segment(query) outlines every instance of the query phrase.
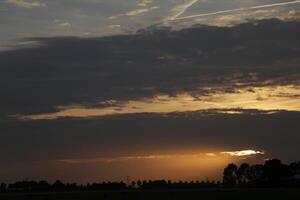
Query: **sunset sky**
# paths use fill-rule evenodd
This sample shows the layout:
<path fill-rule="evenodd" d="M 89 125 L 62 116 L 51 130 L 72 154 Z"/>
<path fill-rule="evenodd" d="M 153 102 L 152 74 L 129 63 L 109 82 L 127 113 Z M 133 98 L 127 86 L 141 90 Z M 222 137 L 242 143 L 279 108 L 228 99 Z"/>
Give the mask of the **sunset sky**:
<path fill-rule="evenodd" d="M 97 181 L 125 181 L 129 175 L 132 180 L 143 179 L 197 180 L 213 179 L 220 180 L 224 166 L 232 162 L 262 163 L 267 159 L 276 157 L 288 162 L 299 160 L 300 152 L 300 1 L 277 0 L 0 0 L 0 182 L 27 179 L 63 180 L 80 182 Z"/>

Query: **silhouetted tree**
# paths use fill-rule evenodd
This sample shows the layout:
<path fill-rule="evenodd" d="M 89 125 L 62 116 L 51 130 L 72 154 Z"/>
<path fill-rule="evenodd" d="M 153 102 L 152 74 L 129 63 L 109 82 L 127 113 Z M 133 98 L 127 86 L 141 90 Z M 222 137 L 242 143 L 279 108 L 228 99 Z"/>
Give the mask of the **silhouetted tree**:
<path fill-rule="evenodd" d="M 136 182 L 134 181 L 131 182 L 131 187 L 134 188 L 136 187 Z"/>
<path fill-rule="evenodd" d="M 248 174 L 248 179 L 251 186 L 256 186 L 260 184 L 263 180 L 264 172 L 264 166 L 259 164 L 254 165 L 250 166 Z"/>
<path fill-rule="evenodd" d="M 299 162 L 295 162 L 291 163 L 289 167 L 292 174 L 292 176 L 299 175 L 300 173 L 300 160 Z"/>
<path fill-rule="evenodd" d="M 56 180 L 52 186 L 53 189 L 57 191 L 61 191 L 65 189 L 65 185 L 59 180 L 57 180 L 57 182 Z"/>
<path fill-rule="evenodd" d="M 249 181 L 249 177 L 250 165 L 246 163 L 242 163 L 244 164 L 241 164 L 237 171 L 237 176 L 238 182 L 240 185 L 243 184 L 247 183 Z"/>
<path fill-rule="evenodd" d="M 137 182 L 137 186 L 140 188 L 142 185 L 142 183 L 139 179 Z"/>
<path fill-rule="evenodd" d="M 7 186 L 5 183 L 1 183 L 0 188 L 0 192 L 3 192 L 1 193 L 6 192 Z"/>
<path fill-rule="evenodd" d="M 264 175 L 265 179 L 270 186 L 279 186 L 283 184 L 283 182 L 287 181 L 288 178 L 291 177 L 291 172 L 288 166 L 284 164 L 278 159 L 271 159 L 273 160 L 268 160 L 265 162 L 264 169 Z"/>
<path fill-rule="evenodd" d="M 226 186 L 235 186 L 237 182 L 237 167 L 236 165 L 232 163 L 233 164 L 229 164 L 224 170 L 223 177 L 223 184 Z"/>

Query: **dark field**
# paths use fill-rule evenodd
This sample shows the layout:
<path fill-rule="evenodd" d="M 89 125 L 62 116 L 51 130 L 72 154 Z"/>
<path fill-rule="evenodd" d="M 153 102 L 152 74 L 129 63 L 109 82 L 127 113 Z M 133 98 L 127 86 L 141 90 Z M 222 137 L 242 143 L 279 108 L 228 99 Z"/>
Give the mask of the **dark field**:
<path fill-rule="evenodd" d="M 295 199 L 300 199 L 300 189 L 260 189 L 250 190 L 244 189 L 246 190 L 192 190 L 162 191 L 126 191 L 104 192 L 91 192 L 57 193 L 47 193 L 25 194 L 12 194 L 0 195 L 1 200 L 21 200 L 25 199 L 36 200 L 103 200 L 142 200 L 173 200 L 180 199 L 184 200 L 193 199 L 213 200 L 236 199 L 248 200 L 269 199 L 280 199 L 284 200 Z"/>

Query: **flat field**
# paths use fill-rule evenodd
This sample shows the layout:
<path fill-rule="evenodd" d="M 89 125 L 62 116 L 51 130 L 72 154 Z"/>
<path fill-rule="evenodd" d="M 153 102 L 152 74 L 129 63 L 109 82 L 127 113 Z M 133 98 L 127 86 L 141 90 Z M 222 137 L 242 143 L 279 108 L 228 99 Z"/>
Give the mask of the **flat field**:
<path fill-rule="evenodd" d="M 191 199 L 206 200 L 251 200 L 259 200 L 263 199 L 268 200 L 270 199 L 275 200 L 275 199 L 282 200 L 295 200 L 300 199 L 300 189 L 236 189 L 232 190 L 228 189 L 220 190 L 201 190 L 162 190 L 140 191 L 118 191 L 96 192 L 73 192 L 51 193 L 18 194 L 4 194 L 0 195 L 1 200 L 59 200 L 178 200 L 187 200 Z"/>

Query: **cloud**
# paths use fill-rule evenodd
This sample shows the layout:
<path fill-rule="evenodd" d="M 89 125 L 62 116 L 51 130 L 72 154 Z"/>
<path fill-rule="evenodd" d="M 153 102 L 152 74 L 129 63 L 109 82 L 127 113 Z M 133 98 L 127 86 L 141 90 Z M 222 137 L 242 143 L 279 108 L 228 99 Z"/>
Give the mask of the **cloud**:
<path fill-rule="evenodd" d="M 29 8 L 40 7 L 46 7 L 46 3 L 43 2 L 39 0 L 32 1 L 28 0 L 5 0 L 5 2 L 11 4 L 21 7 L 31 9 Z"/>
<path fill-rule="evenodd" d="M 71 23 L 67 22 L 63 22 L 59 24 L 59 26 L 64 27 L 70 27 L 71 25 Z"/>
<path fill-rule="evenodd" d="M 217 111 L 209 110 L 210 111 L 183 112 L 164 114 L 154 113 L 133 114 L 83 119 L 62 119 L 50 121 L 42 121 L 36 122 L 28 121 L 0 120 L 1 137 L 0 146 L 4 150 L 0 152 L 1 158 L 1 163 L 20 161 L 55 160 L 69 160 L 89 158 L 119 158 L 148 155 L 174 155 L 206 153 L 231 152 L 247 149 L 258 151 L 262 149 L 268 153 L 267 157 L 282 157 L 293 160 L 299 157 L 298 143 L 299 139 L 299 128 L 298 124 L 300 112 L 278 111 L 272 114 L 266 111 L 252 110 L 235 110 L 243 113 L 239 114 L 231 114 L 221 113 Z"/>
<path fill-rule="evenodd" d="M 129 16 L 135 16 L 143 13 L 148 12 L 155 9 L 159 9 L 159 7 L 157 6 L 153 6 L 149 8 L 140 9 L 132 10 L 133 11 L 129 11 L 124 15 Z"/>
<path fill-rule="evenodd" d="M 294 4 L 299 4 L 300 2 L 299 0 L 295 0 L 297 1 L 293 1 L 278 3 L 268 4 L 256 6 L 240 8 L 235 9 L 223 10 L 215 12 L 206 13 L 202 14 L 190 15 L 191 16 L 180 17 L 176 16 L 175 18 L 171 18 L 170 20 L 184 20 L 194 18 L 210 16 L 215 15 L 225 14 L 234 12 L 245 11 L 260 9 L 268 8 L 273 7 L 284 6 Z"/>
<path fill-rule="evenodd" d="M 54 22 L 57 26 L 65 28 L 68 28 L 72 26 L 72 24 L 70 22 L 62 20 L 56 19 L 55 18 Z"/>
<path fill-rule="evenodd" d="M 180 15 L 184 14 L 188 8 L 192 7 L 195 3 L 199 2 L 199 0 L 190 0 L 188 1 L 183 4 L 178 5 L 174 7 L 171 11 L 172 15 L 165 20 L 173 20 L 177 19 Z"/>
<path fill-rule="evenodd" d="M 294 10 L 290 11 L 286 14 L 285 14 L 280 17 L 282 20 L 292 20 L 292 21 L 296 20 L 300 20 L 300 13 Z"/>
<path fill-rule="evenodd" d="M 59 161 L 65 163 L 69 164 L 73 164 L 92 163 L 106 163 L 121 162 L 135 160 L 153 160 L 170 159 L 174 158 L 178 159 L 183 158 L 194 158 L 212 155 L 211 153 L 203 154 L 205 153 L 199 153 L 195 154 L 179 154 L 159 155 L 146 155 L 132 156 L 116 157 L 106 158 L 102 158 L 82 159 L 75 159 L 65 160 L 61 160 Z"/>
<path fill-rule="evenodd" d="M 224 152 L 220 152 L 223 154 L 227 154 L 231 156 L 243 157 L 248 156 L 259 155 L 263 155 L 266 153 L 262 151 L 250 150 L 242 150 L 240 151 L 234 151 Z"/>
<path fill-rule="evenodd" d="M 19 40 L 16 46 L 0 53 L 0 129 L 1 163 L 29 162 L 39 160 L 72 160 L 90 158 L 132 159 L 136 157 L 143 161 L 157 157 L 194 154 L 190 152 L 210 152 L 206 155 L 218 158 L 218 152 L 233 152 L 244 149 L 263 150 L 269 153 L 268 157 L 280 157 L 290 160 L 299 158 L 299 112 L 263 109 L 278 106 L 287 110 L 291 105 L 298 106 L 298 88 L 300 84 L 299 58 L 300 50 L 299 44 L 300 24 L 295 21 L 273 20 L 252 21 L 230 27 L 205 26 L 201 25 L 174 31 L 168 28 L 150 27 L 136 34 L 89 38 L 67 37 L 32 38 Z M 16 120 L 12 115 L 32 116 L 69 110 L 77 107 L 87 109 L 106 109 L 110 112 L 125 112 L 120 115 L 99 115 L 82 118 L 62 118 L 50 120 L 28 121 Z M 236 106 L 232 109 L 226 109 L 230 102 L 237 105 L 250 104 L 261 110 L 250 110 Z M 180 108 L 179 112 L 159 113 L 168 107 L 170 101 Z M 201 102 L 200 111 L 191 111 L 197 103 Z M 54 168 L 44 165 L 35 168 L 48 170 Z M 203 110 L 203 107 L 214 104 L 214 109 Z M 220 102 L 223 98 L 226 103 L 225 110 Z M 126 110 L 130 108 L 133 112 L 129 114 Z M 17 175 L 10 170 L 10 175 Z M 31 170 L 33 165 L 27 165 Z M 18 170 L 24 170 L 19 165 Z M 86 35 L 97 34 L 93 32 Z M 62 171 L 55 169 L 56 173 Z M 96 173 L 91 173 L 94 178 Z"/>
<path fill-rule="evenodd" d="M 140 1 L 137 5 L 140 7 L 147 7 L 148 5 L 153 3 L 152 0 L 144 0 Z"/>
<path fill-rule="evenodd" d="M 109 28 L 115 29 L 116 28 L 121 28 L 121 25 L 115 24 L 117 25 L 109 25 Z"/>
<path fill-rule="evenodd" d="M 113 101 L 114 103 L 107 106 L 108 107 L 92 108 L 86 108 L 82 106 L 61 107 L 58 112 L 33 115 L 16 115 L 15 117 L 22 120 L 51 120 L 68 117 L 71 118 L 85 118 L 110 115 L 115 115 L 135 113 L 165 113 L 180 112 L 195 111 L 213 109 L 220 109 L 223 113 L 233 114 L 242 113 L 235 110 L 223 110 L 226 109 L 258 109 L 272 112 L 276 112 L 276 110 L 300 111 L 300 107 L 299 100 L 295 97 L 300 96 L 300 87 L 290 86 L 283 86 L 281 87 L 245 88 L 235 92 L 223 93 L 223 92 L 208 94 L 204 97 L 200 96 L 196 97 L 186 94 L 181 94 L 173 97 L 167 96 L 157 96 L 154 98 L 144 99 L 136 101 L 131 101 L 120 103 Z"/>
<path fill-rule="evenodd" d="M 280 99 L 285 101 L 290 98 L 281 96 L 269 98 L 272 104 L 264 104 L 267 97 L 259 91 L 269 88 L 296 88 L 299 84 L 299 37 L 300 27 L 299 22 L 291 21 L 282 21 L 273 19 L 251 22 L 231 27 L 218 27 L 202 26 L 176 31 L 171 31 L 167 29 L 150 29 L 135 35 L 126 35 L 97 38 L 58 37 L 50 38 L 30 38 L 29 41 L 34 41 L 33 46 L 29 48 L 17 48 L 0 52 L 0 87 L 2 94 L 5 98 L 0 98 L 0 105 L 3 115 L 10 116 L 18 114 L 25 115 L 30 115 L 61 112 L 60 106 L 79 105 L 84 108 L 101 109 L 101 108 L 110 109 L 110 107 L 100 103 L 112 99 L 123 105 L 130 101 L 143 103 L 148 106 L 147 101 L 160 96 L 167 96 L 169 100 L 181 94 L 185 94 L 197 100 L 207 97 L 212 97 L 216 94 L 225 94 L 225 96 L 242 96 L 240 90 L 249 95 L 260 109 L 265 105 L 271 109 L 275 105 L 283 106 L 274 109 L 287 109 L 290 103 L 285 105 Z M 296 95 L 295 91 L 287 90 L 290 96 Z M 134 111 L 144 109 L 138 108 L 129 108 Z M 184 104 L 180 104 L 179 108 L 184 108 Z M 118 109 L 112 112 L 122 112 Z"/>
<path fill-rule="evenodd" d="M 127 17 L 135 16 L 145 13 L 146 13 L 152 10 L 158 9 L 161 7 L 157 6 L 151 6 L 153 7 L 145 8 L 147 7 L 140 8 L 126 12 L 125 14 L 120 14 L 112 16 L 111 15 L 108 19 L 112 20 L 115 19 L 116 19 L 123 16 L 129 16 Z"/>

